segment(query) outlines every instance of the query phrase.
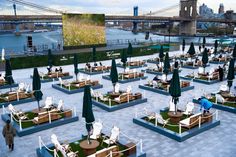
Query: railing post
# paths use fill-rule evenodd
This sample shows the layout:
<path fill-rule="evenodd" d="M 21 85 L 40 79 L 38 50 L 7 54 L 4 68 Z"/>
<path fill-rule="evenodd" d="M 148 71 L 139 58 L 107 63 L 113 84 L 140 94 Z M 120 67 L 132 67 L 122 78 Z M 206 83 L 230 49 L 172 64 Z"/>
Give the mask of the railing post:
<path fill-rule="evenodd" d="M 19 101 L 19 95 L 18 90 L 16 94 L 17 94 L 17 101 Z"/>
<path fill-rule="evenodd" d="M 51 123 L 51 114 L 50 111 L 48 117 L 49 115 L 49 123 Z"/>
<path fill-rule="evenodd" d="M 124 78 L 124 77 L 122 73 L 121 72 L 122 78 L 122 82 Z"/>
<path fill-rule="evenodd" d="M 2 114 L 5 114 L 6 113 L 4 104 L 2 107 Z"/>
<path fill-rule="evenodd" d="M 76 107 L 74 107 L 74 116 L 78 115 L 77 114 L 76 111 Z"/>
<path fill-rule="evenodd" d="M 13 121 L 13 115 L 11 111 L 11 124 Z"/>
<path fill-rule="evenodd" d="M 155 113 L 155 126 L 157 126 L 157 113 Z"/>
<path fill-rule="evenodd" d="M 143 146 L 142 139 L 140 139 L 140 153 L 143 153 Z"/>
<path fill-rule="evenodd" d="M 216 120 L 218 120 L 218 110 L 216 110 Z"/>
<path fill-rule="evenodd" d="M 54 152 L 54 157 L 57 157 L 57 152 L 55 147 Z"/>
<path fill-rule="evenodd" d="M 181 136 L 182 133 L 182 129 L 181 131 L 182 127 L 180 123 L 179 125 L 179 133 Z"/>
<path fill-rule="evenodd" d="M 109 99 L 109 107 L 111 107 L 111 99 Z"/>
<path fill-rule="evenodd" d="M 110 155 L 108 156 L 112 157 L 112 151 L 110 151 Z"/>
<path fill-rule="evenodd" d="M 215 102 L 217 105 L 217 93 L 215 96 L 216 101 L 215 99 Z"/>
<path fill-rule="evenodd" d="M 70 88 L 71 84 L 69 82 L 69 92 L 71 89 Z"/>
<path fill-rule="evenodd" d="M 128 104 L 129 102 L 129 92 L 128 94 Z"/>
<path fill-rule="evenodd" d="M 22 120 L 20 118 L 19 120 L 20 132 L 22 129 Z"/>
<path fill-rule="evenodd" d="M 199 118 L 199 129 L 201 126 L 201 115 Z"/>
<path fill-rule="evenodd" d="M 41 140 L 41 136 L 39 136 L 39 148 L 41 151 L 42 147 Z"/>

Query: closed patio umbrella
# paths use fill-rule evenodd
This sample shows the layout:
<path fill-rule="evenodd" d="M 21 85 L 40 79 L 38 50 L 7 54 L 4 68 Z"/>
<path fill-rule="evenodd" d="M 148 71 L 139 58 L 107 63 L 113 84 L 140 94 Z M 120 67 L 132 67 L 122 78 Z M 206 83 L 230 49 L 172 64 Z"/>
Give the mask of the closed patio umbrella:
<path fill-rule="evenodd" d="M 11 66 L 10 59 L 7 59 L 5 63 L 5 79 L 7 83 L 7 84 L 11 85 L 14 84 L 14 80 L 12 76 L 12 70 Z M 11 87 L 10 90 L 11 91 L 12 91 Z"/>
<path fill-rule="evenodd" d="M 236 60 L 236 44 L 235 44 L 232 56 L 234 59 L 235 62 Z"/>
<path fill-rule="evenodd" d="M 206 38 L 204 36 L 203 38 L 203 48 L 205 48 L 206 42 Z"/>
<path fill-rule="evenodd" d="M 123 51 L 121 53 L 121 62 L 123 63 L 124 71 L 126 67 L 127 57 L 127 53 L 124 48 Z"/>
<path fill-rule="evenodd" d="M 231 59 L 230 62 L 228 70 L 227 78 L 228 82 L 229 92 L 231 87 L 232 87 L 233 81 L 235 77 L 234 72 L 234 59 Z"/>
<path fill-rule="evenodd" d="M 33 94 L 38 103 L 38 110 L 40 110 L 40 108 L 39 101 L 42 100 L 43 92 L 42 94 L 41 88 L 41 84 L 40 77 L 38 71 L 38 69 L 36 68 L 34 68 L 33 75 L 33 80 L 32 85 L 34 94 L 33 92 Z"/>
<path fill-rule="evenodd" d="M 114 91 L 115 91 L 115 86 L 118 81 L 118 74 L 115 60 L 113 57 L 112 62 L 110 74 L 110 78 L 112 82 Z"/>
<path fill-rule="evenodd" d="M 129 58 L 130 56 L 130 60 L 131 59 L 133 52 L 132 44 L 129 42 L 127 52 Z"/>
<path fill-rule="evenodd" d="M 184 54 L 185 48 L 185 39 L 183 39 L 182 46 L 182 51 Z"/>
<path fill-rule="evenodd" d="M 48 66 L 51 68 L 53 65 L 53 58 L 52 53 L 50 48 L 48 51 Z"/>
<path fill-rule="evenodd" d="M 193 42 L 191 42 L 190 47 L 187 53 L 192 57 L 196 52 L 195 51 L 194 45 Z"/>
<path fill-rule="evenodd" d="M 179 102 L 179 98 L 181 95 L 181 89 L 180 84 L 179 73 L 177 68 L 175 68 L 173 72 L 173 74 L 169 90 L 169 92 L 172 97 L 172 101 L 174 102 L 175 106 L 175 115 L 177 112 L 177 107 L 176 107 L 178 100 Z"/>
<path fill-rule="evenodd" d="M 167 78 L 167 76 L 170 70 L 170 64 L 168 52 L 167 52 L 164 59 L 164 63 L 163 72 L 166 76 L 166 80 Z"/>
<path fill-rule="evenodd" d="M 164 52 L 163 46 L 161 45 L 159 56 L 160 60 L 160 62 L 163 62 L 163 58 L 165 57 Z"/>
<path fill-rule="evenodd" d="M 84 89 L 83 105 L 82 116 L 83 117 L 85 118 L 87 133 L 88 131 L 88 140 L 90 144 L 90 132 L 92 129 L 92 122 L 96 121 L 95 120 L 92 108 L 92 102 L 91 98 L 90 85 L 86 85 Z"/>
<path fill-rule="evenodd" d="M 79 72 L 78 65 L 78 61 L 77 54 L 74 54 L 74 63 L 73 61 L 74 67 L 74 73 L 76 77 L 76 82 L 77 80 L 77 76 Z"/>
<path fill-rule="evenodd" d="M 218 45 L 218 40 L 215 40 L 214 47 L 215 47 L 214 52 L 215 56 L 216 55 L 218 50 L 217 51 Z"/>
<path fill-rule="evenodd" d="M 202 58 L 202 62 L 204 70 L 204 75 L 205 73 L 205 69 L 207 65 L 209 59 L 208 58 L 208 53 L 206 48 L 205 47 Z"/>

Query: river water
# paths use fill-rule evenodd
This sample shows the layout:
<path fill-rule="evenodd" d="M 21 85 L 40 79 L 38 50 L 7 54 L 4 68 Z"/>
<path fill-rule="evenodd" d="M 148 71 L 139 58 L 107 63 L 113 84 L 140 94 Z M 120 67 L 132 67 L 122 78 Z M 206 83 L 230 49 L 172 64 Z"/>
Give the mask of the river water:
<path fill-rule="evenodd" d="M 112 44 L 116 44 L 117 40 L 135 40 L 145 42 L 159 42 L 164 41 L 168 42 L 169 38 L 167 37 L 151 34 L 150 33 L 150 38 L 149 40 L 145 40 L 145 33 L 141 33 L 135 34 L 129 31 L 120 30 L 120 29 L 107 28 L 106 31 L 106 37 L 108 45 L 112 47 Z M 36 45 L 38 51 L 45 50 L 49 48 L 53 49 L 57 49 L 58 47 L 58 42 L 61 46 L 63 42 L 63 39 L 61 30 L 56 30 L 56 31 L 37 33 L 30 33 L 30 35 L 32 35 L 33 41 L 33 45 Z M 0 35 L 0 49 L 4 48 L 6 52 L 16 54 L 23 54 L 26 49 L 27 37 L 29 33 L 24 33 L 20 35 L 22 36 L 16 36 L 13 34 L 6 34 Z M 185 38 L 187 43 L 188 42 L 195 42 L 199 43 L 202 39 L 198 37 L 187 37 L 189 38 Z M 180 37 L 171 37 L 170 40 L 173 42 L 182 42 L 182 38 Z M 207 43 L 212 43 L 216 40 L 213 38 L 207 38 Z M 230 43 L 232 40 L 234 39 L 230 39 Z"/>

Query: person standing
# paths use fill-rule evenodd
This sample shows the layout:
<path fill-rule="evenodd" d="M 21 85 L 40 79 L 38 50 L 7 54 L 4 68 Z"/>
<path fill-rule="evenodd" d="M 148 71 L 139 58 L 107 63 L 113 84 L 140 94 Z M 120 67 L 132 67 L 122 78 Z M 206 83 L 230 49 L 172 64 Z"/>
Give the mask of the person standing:
<path fill-rule="evenodd" d="M 209 111 L 212 107 L 213 105 L 210 101 L 205 98 L 199 98 L 198 101 L 199 101 L 201 106 L 200 111 L 202 111 L 202 107 L 204 109 L 203 114 L 207 113 L 205 112 L 209 113 Z"/>
<path fill-rule="evenodd" d="M 14 136 L 16 136 L 16 132 L 15 128 L 12 128 L 14 127 L 10 124 L 10 120 L 7 120 L 6 124 L 3 129 L 2 134 L 3 135 L 5 139 L 6 145 L 8 145 L 10 151 L 13 151 L 14 149 Z"/>

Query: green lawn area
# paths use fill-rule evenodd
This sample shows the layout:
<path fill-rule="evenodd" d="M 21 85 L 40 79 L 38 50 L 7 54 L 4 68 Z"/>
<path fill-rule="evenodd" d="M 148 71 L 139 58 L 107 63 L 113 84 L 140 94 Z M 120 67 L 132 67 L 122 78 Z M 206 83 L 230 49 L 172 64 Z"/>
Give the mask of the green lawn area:
<path fill-rule="evenodd" d="M 83 151 L 79 145 L 79 143 L 87 139 L 87 137 L 85 137 L 82 139 L 69 144 L 73 152 L 77 152 L 78 150 L 78 156 L 81 157 L 86 157 Z M 101 144 L 103 140 L 102 136 L 101 138 L 97 139 L 100 143 L 100 144 L 97 148 L 96 150 L 98 151 L 108 147 L 109 146 L 105 143 L 104 142 L 102 146 Z M 120 144 L 121 143 L 117 143 L 119 148 L 119 151 L 127 149 L 126 148 L 125 146 Z M 58 150 L 58 153 L 59 157 L 63 157 L 61 153 Z M 49 148 L 51 149 L 55 149 L 54 145 L 53 147 Z M 124 155 L 123 155 L 120 157 L 128 157 Z M 52 154 L 53 157 L 53 152 L 51 152 L 49 153 Z M 110 146 L 112 146 L 111 144 Z"/>
<path fill-rule="evenodd" d="M 179 133 L 179 128 L 178 124 L 176 124 L 169 122 L 165 127 L 165 128 L 174 132 Z M 161 115 L 165 120 L 169 118 L 168 115 L 168 111 L 164 111 L 166 112 L 160 112 Z M 188 129 L 182 127 L 181 132 L 182 133 L 188 130 Z M 155 119 L 153 119 L 148 122 L 150 122 L 155 125 Z M 186 114 L 185 116 L 184 114 L 181 119 L 182 120 L 187 118 Z M 157 123 L 158 126 L 163 127 L 163 125 L 159 123 Z M 144 119 L 146 121 L 148 121 L 147 117 L 143 117 L 145 118 L 141 118 Z M 177 125 L 175 126 L 169 126 L 168 124 L 173 125 Z"/>
<path fill-rule="evenodd" d="M 222 104 L 218 102 L 216 103 L 223 106 L 227 106 L 236 108 L 236 102 L 229 102 L 231 103 L 227 102 L 223 104 Z M 211 101 L 213 103 L 217 102 L 216 101 L 216 97 L 212 97 L 212 98 L 208 100 Z"/>

